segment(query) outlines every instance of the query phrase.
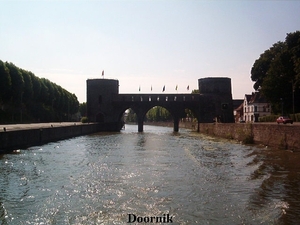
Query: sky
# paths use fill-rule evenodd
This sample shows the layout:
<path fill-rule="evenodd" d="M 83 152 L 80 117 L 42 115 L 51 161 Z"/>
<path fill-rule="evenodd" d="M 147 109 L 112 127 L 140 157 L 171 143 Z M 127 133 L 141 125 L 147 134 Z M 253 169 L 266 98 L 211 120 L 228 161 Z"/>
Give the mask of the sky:
<path fill-rule="evenodd" d="M 241 1 L 164 0 L 21 0 L 0 0 L 1 7 L 0 20 L 0 60 L 14 63 L 18 67 L 32 72 L 37 76 L 46 78 L 75 94 L 80 102 L 86 102 L 86 79 L 102 78 L 102 70 L 106 79 L 119 79 L 119 93 L 152 93 L 161 93 L 164 85 L 166 93 L 189 93 L 194 89 L 198 89 L 198 79 L 208 77 L 230 77 L 232 84 L 232 94 L 234 99 L 243 99 L 245 94 L 249 94 L 254 91 L 251 79 L 251 69 L 256 59 L 276 42 L 285 40 L 286 34 L 300 30 L 300 1 Z"/>

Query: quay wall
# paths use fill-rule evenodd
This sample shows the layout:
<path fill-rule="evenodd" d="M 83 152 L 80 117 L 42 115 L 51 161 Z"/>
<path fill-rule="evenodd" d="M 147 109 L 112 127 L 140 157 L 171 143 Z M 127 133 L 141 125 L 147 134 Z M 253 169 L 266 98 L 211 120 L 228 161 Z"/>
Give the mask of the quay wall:
<path fill-rule="evenodd" d="M 57 127 L 53 127 L 36 129 L 14 130 L 6 132 L 0 132 L 0 152 L 8 152 L 16 149 L 39 145 L 50 142 L 69 138 L 88 134 L 95 133 L 102 130 L 100 126 L 99 128 L 99 124 L 81 124 L 77 125 L 65 126 Z"/>
<path fill-rule="evenodd" d="M 201 133 L 213 136 L 240 141 L 246 144 L 256 144 L 273 147 L 279 149 L 289 150 L 296 151 L 300 151 L 300 125 L 293 124 L 293 125 L 285 124 L 287 125 L 282 124 L 258 123 L 199 123 L 199 131 Z M 194 130 L 192 131 L 197 131 L 198 125 L 196 122 L 180 122 L 178 127 Z M 152 125 L 173 127 L 173 122 L 149 122 L 144 124 Z"/>
<path fill-rule="evenodd" d="M 221 137 L 229 139 L 234 139 L 242 142 L 248 144 L 259 144 L 276 148 L 281 149 L 296 151 L 300 151 L 300 126 L 296 125 L 271 124 L 257 123 L 248 123 L 225 123 L 227 124 L 219 123 L 199 123 L 200 133 L 203 133 L 209 135 Z"/>

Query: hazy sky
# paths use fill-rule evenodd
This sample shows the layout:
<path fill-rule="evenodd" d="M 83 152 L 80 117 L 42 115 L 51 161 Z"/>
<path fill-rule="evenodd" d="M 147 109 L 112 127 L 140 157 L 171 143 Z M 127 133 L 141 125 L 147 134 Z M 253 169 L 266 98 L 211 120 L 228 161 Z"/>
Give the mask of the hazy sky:
<path fill-rule="evenodd" d="M 90 78 L 102 78 L 101 74 L 103 69 L 106 78 L 119 80 L 120 88 L 120 93 L 138 93 L 141 86 L 141 93 L 150 93 L 151 84 L 155 93 L 161 93 L 164 84 L 166 88 L 165 93 L 176 93 L 175 88 L 178 84 L 178 93 L 186 93 L 198 88 L 198 79 L 206 77 L 231 77 L 233 98 L 243 98 L 245 94 L 254 91 L 250 73 L 254 61 L 267 49 L 277 42 L 285 40 L 286 34 L 300 29 L 300 1 L 216 1 L 184 0 L 180 1 L 172 0 L 133 1 L 125 0 L 120 1 L 84 0 L 67 1 L 49 0 L 30 1 L 24 0 L 0 0 L 1 7 L 0 20 L 0 60 L 12 62 L 17 66 L 30 71 L 39 77 L 44 77 L 61 86 L 70 92 L 76 94 L 80 102 L 86 101 L 86 80 Z M 189 84 L 190 90 L 186 89 Z"/>

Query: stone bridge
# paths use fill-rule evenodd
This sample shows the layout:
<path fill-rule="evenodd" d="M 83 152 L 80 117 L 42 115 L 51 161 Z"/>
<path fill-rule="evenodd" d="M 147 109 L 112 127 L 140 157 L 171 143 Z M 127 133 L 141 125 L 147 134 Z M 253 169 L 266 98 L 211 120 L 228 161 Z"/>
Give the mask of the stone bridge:
<path fill-rule="evenodd" d="M 143 123 L 147 112 L 152 108 L 156 106 L 161 106 L 167 109 L 173 117 L 174 127 L 176 133 L 179 129 L 179 120 L 186 117 L 185 109 L 191 110 L 196 117 L 199 123 L 212 123 L 216 118 L 222 122 L 227 123 L 234 122 L 231 89 L 231 82 L 230 78 L 204 78 L 198 80 L 199 94 L 119 94 L 119 84 L 118 80 L 104 79 L 91 79 L 87 80 L 87 115 L 90 122 L 99 122 L 103 128 L 104 131 L 119 131 L 122 126 L 122 119 L 126 110 L 130 108 L 136 113 L 138 121 L 138 131 L 143 132 Z"/>

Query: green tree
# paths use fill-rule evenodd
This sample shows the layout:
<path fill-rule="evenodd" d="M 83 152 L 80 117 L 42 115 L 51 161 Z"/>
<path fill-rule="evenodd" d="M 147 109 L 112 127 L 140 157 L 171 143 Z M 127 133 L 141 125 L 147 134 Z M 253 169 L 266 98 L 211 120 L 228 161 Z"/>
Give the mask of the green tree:
<path fill-rule="evenodd" d="M 277 113 L 281 112 L 281 104 L 284 104 L 284 113 L 292 113 L 295 105 L 295 111 L 300 111 L 300 105 L 294 103 L 300 101 L 300 92 L 299 88 L 300 82 L 299 67 L 300 63 L 300 31 L 298 31 L 287 35 L 285 42 L 277 42 L 269 49 L 264 52 L 255 62 L 251 70 L 251 79 L 255 82 L 253 86 L 255 90 L 258 90 L 271 102 L 272 106 L 273 112 Z"/>
<path fill-rule="evenodd" d="M 38 101 L 38 100 L 40 96 L 41 88 L 41 84 L 40 79 L 33 74 L 31 72 L 31 76 L 33 91 L 33 99 L 34 101 Z"/>
<path fill-rule="evenodd" d="M 130 108 L 127 110 L 126 109 L 126 114 L 127 114 L 125 123 L 126 122 L 137 122 L 137 116 L 135 112 Z"/>
<path fill-rule="evenodd" d="M 163 121 L 168 121 L 172 120 L 172 116 L 168 110 L 163 107 L 159 106 L 156 106 L 152 108 L 147 112 L 146 117 L 147 121 L 156 121 L 154 122 Z"/>
<path fill-rule="evenodd" d="M 255 90 L 259 90 L 261 87 L 265 77 L 266 77 L 270 68 L 271 64 L 277 56 L 279 56 L 282 51 L 285 47 L 285 44 L 282 42 L 277 42 L 269 49 L 264 52 L 264 53 L 260 55 L 259 59 L 256 60 L 251 70 L 251 80 L 255 82 L 253 86 Z"/>
<path fill-rule="evenodd" d="M 10 95 L 11 117 L 11 121 L 14 122 L 18 120 L 22 121 L 22 117 L 23 99 L 24 85 L 25 83 L 21 72 L 19 68 L 17 67 L 12 63 L 5 62 L 6 66 L 9 70 L 12 86 L 11 84 Z"/>
<path fill-rule="evenodd" d="M 87 115 L 87 107 L 86 102 L 82 102 L 84 103 L 80 103 L 79 106 L 79 112 L 82 117 L 86 117 Z"/>
<path fill-rule="evenodd" d="M 65 121 L 72 118 L 72 116 L 78 112 L 79 104 L 76 95 L 69 92 L 58 85 L 45 78 L 37 78 L 32 72 L 19 68 L 12 63 L 5 62 L 4 64 L 0 59 L 0 101 L 1 109 L 5 108 L 5 112 L 2 110 L 0 113 L 0 118 L 1 122 L 16 122 L 16 119 L 20 118 L 20 122 L 25 115 L 27 120 L 28 121 L 39 122 L 60 121 Z"/>
<path fill-rule="evenodd" d="M 19 68 L 17 67 L 12 63 L 6 63 L 6 65 L 9 70 L 10 75 L 12 84 L 11 87 L 11 92 L 12 100 L 15 104 L 19 105 L 21 101 L 22 96 L 24 89 L 24 80 L 21 72 Z"/>
<path fill-rule="evenodd" d="M 288 50 L 291 54 L 291 58 L 294 65 L 294 69 L 296 73 L 297 80 L 299 80 L 300 76 L 300 31 L 298 31 L 296 32 L 287 34 L 286 41 L 287 46 Z"/>
<path fill-rule="evenodd" d="M 0 60 L 0 104 L 7 103 L 9 100 L 11 85 L 12 85 L 9 70 L 4 63 Z"/>
<path fill-rule="evenodd" d="M 22 70 L 21 68 L 20 72 L 21 71 L 24 81 L 24 87 L 23 102 L 27 102 L 31 100 L 33 96 L 33 89 L 32 78 L 32 74 L 28 71 Z"/>

